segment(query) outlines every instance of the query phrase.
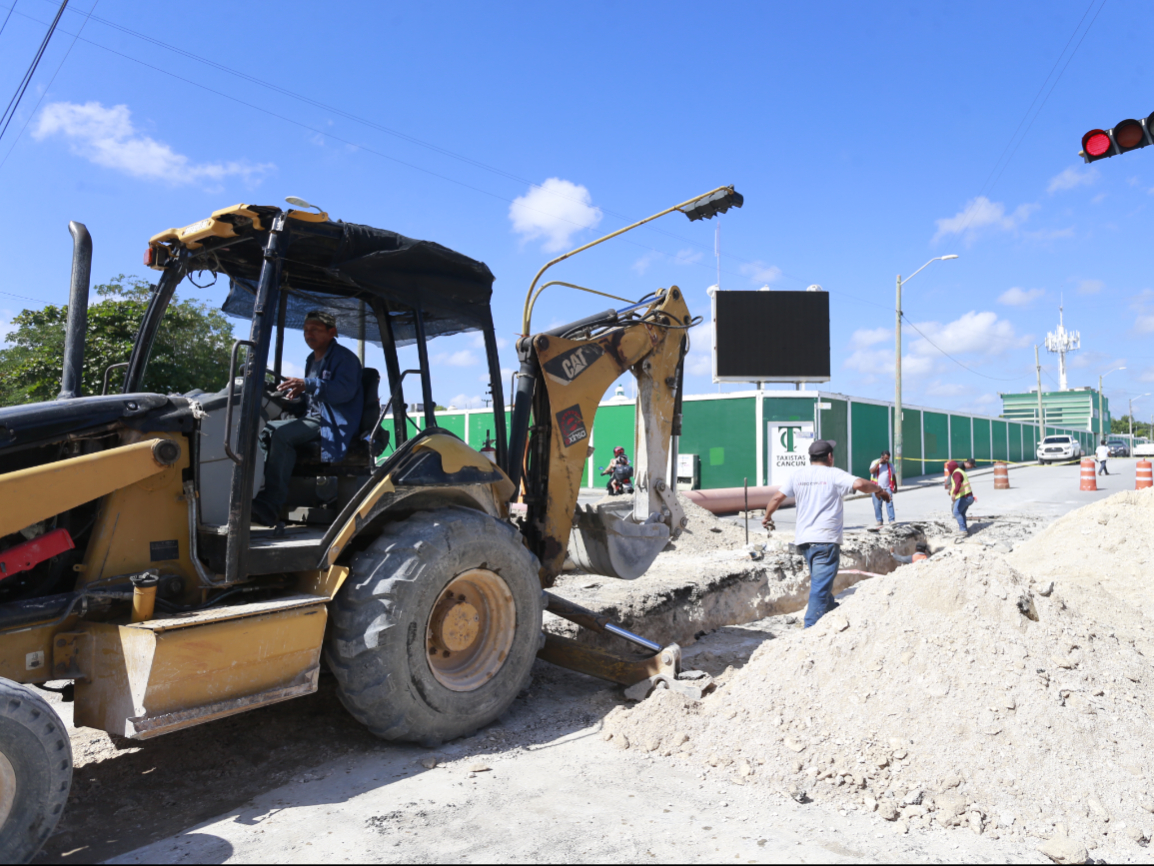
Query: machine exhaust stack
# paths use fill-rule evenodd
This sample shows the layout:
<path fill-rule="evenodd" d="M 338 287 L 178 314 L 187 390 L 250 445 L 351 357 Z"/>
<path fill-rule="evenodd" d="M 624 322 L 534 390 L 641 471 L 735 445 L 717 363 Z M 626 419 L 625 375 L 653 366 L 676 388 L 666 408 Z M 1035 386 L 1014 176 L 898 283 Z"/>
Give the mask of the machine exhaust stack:
<path fill-rule="evenodd" d="M 85 225 L 75 221 L 70 221 L 69 230 L 73 238 L 74 246 L 62 376 L 62 387 L 57 400 L 72 399 L 80 397 L 85 348 L 92 251 L 91 237 Z"/>

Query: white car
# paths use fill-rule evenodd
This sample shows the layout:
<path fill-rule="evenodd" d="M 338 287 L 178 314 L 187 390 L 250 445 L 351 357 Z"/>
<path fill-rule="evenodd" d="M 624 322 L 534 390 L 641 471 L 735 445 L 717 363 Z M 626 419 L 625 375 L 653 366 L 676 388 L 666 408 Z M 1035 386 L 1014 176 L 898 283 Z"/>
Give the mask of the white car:
<path fill-rule="evenodd" d="M 1154 457 L 1154 442 L 1136 444 L 1132 452 L 1134 457 L 1143 458 L 1149 458 Z"/>
<path fill-rule="evenodd" d="M 1037 459 L 1043 465 L 1054 462 L 1063 462 L 1081 458 L 1083 453 L 1080 443 L 1070 435 L 1055 435 L 1044 438 L 1037 450 Z"/>

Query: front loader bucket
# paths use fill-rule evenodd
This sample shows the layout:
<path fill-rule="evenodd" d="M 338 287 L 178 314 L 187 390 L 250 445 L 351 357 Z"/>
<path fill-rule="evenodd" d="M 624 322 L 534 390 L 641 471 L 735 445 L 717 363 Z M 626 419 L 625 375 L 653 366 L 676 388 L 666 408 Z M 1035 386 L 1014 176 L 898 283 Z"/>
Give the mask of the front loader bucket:
<path fill-rule="evenodd" d="M 644 523 L 635 522 L 631 515 L 631 501 L 619 505 L 615 503 L 589 506 L 577 506 L 568 548 L 569 555 L 578 566 L 590 572 L 623 579 L 635 579 L 644 574 L 670 540 L 670 528 L 655 515 Z"/>

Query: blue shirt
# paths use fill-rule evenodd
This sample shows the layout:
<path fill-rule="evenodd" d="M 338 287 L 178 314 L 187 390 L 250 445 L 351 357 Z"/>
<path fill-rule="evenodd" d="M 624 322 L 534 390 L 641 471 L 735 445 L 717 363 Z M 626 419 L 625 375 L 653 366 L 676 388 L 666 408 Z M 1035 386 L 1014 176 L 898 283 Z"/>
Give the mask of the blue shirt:
<path fill-rule="evenodd" d="M 308 402 L 307 416 L 316 418 L 321 424 L 321 454 L 324 462 L 335 462 L 341 460 L 358 433 L 361 422 L 364 402 L 361 365 L 355 353 L 339 344 L 335 339 L 319 362 L 314 354 L 310 354 L 306 362 L 304 383 Z"/>

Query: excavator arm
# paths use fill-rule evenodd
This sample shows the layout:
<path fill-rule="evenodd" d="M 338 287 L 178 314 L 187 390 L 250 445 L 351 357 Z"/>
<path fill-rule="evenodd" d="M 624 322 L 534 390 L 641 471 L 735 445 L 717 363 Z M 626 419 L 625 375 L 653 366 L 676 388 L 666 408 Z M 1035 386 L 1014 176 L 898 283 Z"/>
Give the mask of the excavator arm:
<path fill-rule="evenodd" d="M 692 319 L 681 290 L 674 286 L 624 311 L 612 311 L 521 340 L 522 381 L 533 380 L 533 409 L 525 466 L 526 536 L 540 560 L 542 585 L 551 586 L 569 553 L 585 570 L 630 579 L 642 575 L 671 538 L 679 536 L 685 517 L 667 477 L 680 374 Z M 610 385 L 627 371 L 632 371 L 638 383 L 634 451 L 635 492 L 632 505 L 578 507 L 578 495 L 589 455 L 589 438 L 599 404 Z"/>

